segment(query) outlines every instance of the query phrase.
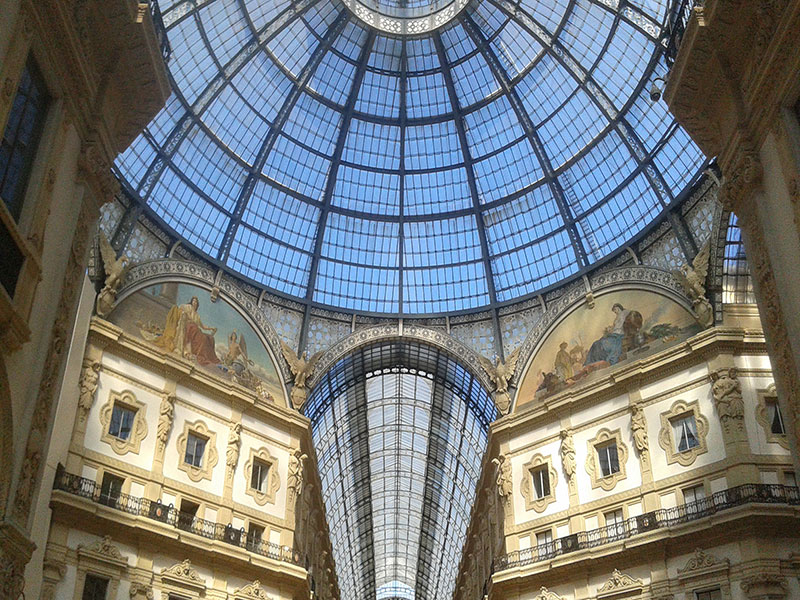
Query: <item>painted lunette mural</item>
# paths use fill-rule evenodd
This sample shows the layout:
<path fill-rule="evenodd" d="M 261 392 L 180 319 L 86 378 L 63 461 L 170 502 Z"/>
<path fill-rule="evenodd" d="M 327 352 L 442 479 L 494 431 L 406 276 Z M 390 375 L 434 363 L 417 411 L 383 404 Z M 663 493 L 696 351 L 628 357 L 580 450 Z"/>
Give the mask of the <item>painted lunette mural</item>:
<path fill-rule="evenodd" d="M 516 403 L 518 407 L 534 401 L 543 399 L 569 388 L 593 380 L 596 374 L 618 365 L 634 361 L 664 349 L 697 333 L 701 329 L 690 312 L 675 301 L 656 292 L 644 290 L 617 290 L 596 297 L 593 309 L 584 302 L 574 309 L 548 333 L 539 346 L 519 387 Z"/>
<path fill-rule="evenodd" d="M 255 392 L 264 400 L 283 402 L 284 395 L 276 367 L 256 332 L 241 315 L 221 297 L 212 302 L 210 291 L 187 283 L 167 282 L 143 288 L 122 301 L 111 314 L 110 320 L 127 332 L 148 341 L 164 352 L 179 355 L 213 374 L 229 380 Z"/>

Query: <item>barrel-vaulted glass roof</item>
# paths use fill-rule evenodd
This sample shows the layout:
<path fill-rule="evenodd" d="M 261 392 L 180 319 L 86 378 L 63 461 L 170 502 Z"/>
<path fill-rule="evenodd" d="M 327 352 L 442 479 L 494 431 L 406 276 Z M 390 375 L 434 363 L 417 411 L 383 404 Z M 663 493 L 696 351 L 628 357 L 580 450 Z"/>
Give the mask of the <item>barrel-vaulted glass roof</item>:
<path fill-rule="evenodd" d="M 160 0 L 173 52 L 169 66 L 174 90 L 166 106 L 116 164 L 132 191 L 177 235 L 216 262 L 273 291 L 309 303 L 362 312 L 411 315 L 473 310 L 522 299 L 589 268 L 625 244 L 665 211 L 701 167 L 704 158 L 660 102 L 651 102 L 648 91 L 653 78 L 666 75 L 661 41 L 669 20 L 668 0 L 473 0 L 414 36 L 414 17 L 446 9 L 448 2 L 432 0 L 362 2 L 385 14 L 407 14 L 398 35 L 379 17 L 371 22 L 348 1 L 322 0 Z"/>

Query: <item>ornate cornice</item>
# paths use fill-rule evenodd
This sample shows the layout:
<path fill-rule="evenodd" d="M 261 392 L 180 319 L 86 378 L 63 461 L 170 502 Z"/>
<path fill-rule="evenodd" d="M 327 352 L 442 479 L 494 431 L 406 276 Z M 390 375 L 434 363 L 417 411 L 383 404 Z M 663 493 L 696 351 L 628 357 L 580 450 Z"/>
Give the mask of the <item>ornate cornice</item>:
<path fill-rule="evenodd" d="M 535 596 L 533 600 L 564 600 L 561 596 L 549 590 L 545 587 L 543 585 L 540 589 L 539 593 Z"/>
<path fill-rule="evenodd" d="M 186 559 L 181 562 L 169 567 L 162 569 L 161 574 L 162 579 L 166 578 L 191 587 L 204 589 L 207 586 L 205 581 L 192 565 L 190 559 Z"/>
<path fill-rule="evenodd" d="M 112 544 L 110 536 L 106 535 L 101 539 L 97 540 L 91 544 L 87 545 L 80 544 L 77 549 L 78 555 L 88 555 L 97 560 L 108 562 L 121 566 L 127 566 L 127 560 L 120 552 L 119 548 Z"/>
<path fill-rule="evenodd" d="M 700 548 L 696 548 L 693 555 L 682 568 L 678 568 L 678 574 L 679 578 L 683 579 L 719 570 L 725 570 L 729 568 L 730 563 L 729 559 L 720 559 Z"/>
<path fill-rule="evenodd" d="M 262 588 L 259 580 L 255 580 L 251 583 L 241 588 L 236 589 L 233 594 L 234 600 L 272 600 L 272 598 L 267 595 L 266 591 Z"/>
<path fill-rule="evenodd" d="M 602 587 L 597 590 L 597 595 L 598 599 L 612 596 L 632 590 L 644 588 L 644 583 L 641 579 L 635 578 L 627 574 L 622 573 L 615 568 L 610 578 L 604 583 Z"/>

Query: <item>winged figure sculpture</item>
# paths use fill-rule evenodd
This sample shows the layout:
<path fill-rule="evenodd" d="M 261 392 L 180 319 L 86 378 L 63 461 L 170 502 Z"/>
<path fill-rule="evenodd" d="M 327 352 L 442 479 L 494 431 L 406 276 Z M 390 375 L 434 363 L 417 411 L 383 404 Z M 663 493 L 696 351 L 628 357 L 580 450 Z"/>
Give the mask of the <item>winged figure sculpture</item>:
<path fill-rule="evenodd" d="M 508 391 L 508 383 L 515 374 L 520 351 L 519 346 L 508 358 L 505 362 L 501 361 L 497 356 L 494 363 L 488 359 L 482 356 L 479 357 L 482 366 L 495 387 L 494 394 L 495 403 L 502 414 L 507 414 L 510 407 L 510 397 Z"/>
<path fill-rule="evenodd" d="M 313 372 L 316 364 L 323 353 L 324 352 L 320 351 L 307 358 L 307 353 L 303 352 L 299 357 L 285 342 L 281 340 L 282 353 L 289 366 L 294 378 L 294 385 L 291 392 L 291 399 L 295 408 L 299 410 L 304 403 L 307 396 L 306 380 Z"/>
<path fill-rule="evenodd" d="M 101 231 L 99 234 L 99 246 L 105 274 L 104 286 L 98 296 L 96 306 L 97 314 L 102 317 L 107 316 L 113 308 L 116 300 L 116 294 L 124 279 L 127 272 L 129 260 L 126 256 L 117 257 L 114 249 L 106 238 L 105 234 Z"/>

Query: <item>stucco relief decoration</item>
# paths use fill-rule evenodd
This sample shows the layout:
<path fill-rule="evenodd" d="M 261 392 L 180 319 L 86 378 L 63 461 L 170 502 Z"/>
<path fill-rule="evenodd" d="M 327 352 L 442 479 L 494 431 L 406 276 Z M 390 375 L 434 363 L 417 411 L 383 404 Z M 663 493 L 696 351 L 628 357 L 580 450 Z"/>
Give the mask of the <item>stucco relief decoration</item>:
<path fill-rule="evenodd" d="M 597 592 L 598 597 L 615 594 L 619 592 L 635 589 L 639 589 L 643 587 L 644 583 L 641 579 L 635 578 L 627 574 L 621 573 L 618 569 L 614 569 L 612 575 Z"/>
<path fill-rule="evenodd" d="M 242 423 L 237 423 L 230 429 L 226 451 L 226 478 L 232 478 L 238 462 L 241 444 L 241 437 Z"/>
<path fill-rule="evenodd" d="M 533 600 L 564 600 L 563 597 L 549 590 L 545 587 L 543 585 L 540 589 L 539 593 L 535 596 Z"/>
<path fill-rule="evenodd" d="M 272 598 L 267 595 L 266 591 L 262 588 L 259 580 L 255 580 L 250 584 L 235 590 L 233 595 L 236 600 L 272 600 Z"/>
<path fill-rule="evenodd" d="M 600 488 L 606 491 L 612 490 L 618 482 L 627 477 L 626 470 L 628 455 L 628 448 L 622 441 L 621 431 L 618 429 L 613 431 L 603 428 L 598 431 L 596 437 L 587 441 L 587 456 L 585 466 L 586 472 L 590 475 L 592 488 Z M 607 475 L 603 474 L 598 456 L 598 450 L 612 444 L 616 445 L 618 470 L 612 471 Z"/>
<path fill-rule="evenodd" d="M 297 449 L 290 455 L 288 468 L 287 483 L 288 499 L 292 508 L 297 500 L 302 494 L 304 478 L 304 471 L 305 463 L 308 457 L 299 449 Z"/>
<path fill-rule="evenodd" d="M 99 316 L 105 318 L 110 314 L 116 303 L 117 293 L 125 277 L 128 268 L 129 258 L 123 255 L 117 258 L 116 252 L 107 239 L 104 233 L 101 230 L 98 237 L 99 241 L 99 245 L 105 273 L 104 285 L 97 297 L 96 304 L 96 311 Z"/>
<path fill-rule="evenodd" d="M 516 348 L 509 356 L 505 362 L 501 361 L 499 357 L 495 357 L 494 363 L 483 356 L 479 356 L 482 367 L 493 384 L 494 388 L 492 395 L 495 404 L 502 415 L 508 414 L 511 404 L 511 399 L 508 390 L 508 384 L 515 374 L 520 352 L 520 348 Z"/>
<path fill-rule="evenodd" d="M 710 327 L 714 322 L 714 312 L 710 302 L 706 297 L 705 282 L 709 268 L 710 244 L 707 242 L 696 255 L 691 265 L 684 263 L 680 269 L 671 271 L 673 275 L 681 285 L 685 293 L 692 303 L 693 313 L 700 326 L 704 328 Z"/>
<path fill-rule="evenodd" d="M 523 467 L 523 478 L 520 490 L 526 501 L 526 509 L 538 512 L 544 511 L 549 504 L 555 501 L 555 492 L 558 482 L 558 476 L 556 471 L 553 467 L 552 462 L 550 457 L 545 457 L 540 454 L 535 454 Z M 537 496 L 533 479 L 536 476 L 537 470 L 544 468 L 547 474 L 548 493 L 538 497 Z"/>
<path fill-rule="evenodd" d="M 668 411 L 661 413 L 660 417 L 661 423 L 658 439 L 660 447 L 665 451 L 668 464 L 677 463 L 685 467 L 693 464 L 698 456 L 708 452 L 707 440 L 706 440 L 709 428 L 708 420 L 701 414 L 698 401 L 689 402 L 682 400 L 677 400 Z M 688 429 L 694 439 L 690 439 L 687 434 L 675 430 L 675 424 L 686 417 L 693 417 L 694 431 L 692 431 L 690 425 Z M 681 435 L 686 435 L 684 441 L 686 447 L 680 448 Z"/>
<path fill-rule="evenodd" d="M 127 561 L 122 555 L 118 547 L 111 543 L 111 537 L 107 535 L 102 538 L 88 545 L 80 544 L 77 549 L 79 553 L 90 553 L 95 555 L 99 558 L 109 560 L 113 562 L 123 562 L 127 563 Z"/>
<path fill-rule="evenodd" d="M 171 281 L 147 287 L 131 294 L 123 299 L 110 316 L 110 320 L 128 333 L 147 341 L 166 354 L 176 356 L 213 375 L 242 386 L 256 394 L 260 399 L 271 402 L 285 396 L 276 366 L 259 336 L 243 315 L 222 296 L 214 303 L 208 290 L 188 283 Z"/>
<path fill-rule="evenodd" d="M 744 404 L 741 385 L 738 379 L 738 369 L 732 368 L 723 368 L 711 373 L 710 377 L 712 382 L 712 393 L 719 418 L 726 432 L 730 433 L 734 431 L 739 432 L 743 431 Z"/>
<path fill-rule="evenodd" d="M 492 459 L 492 463 L 497 467 L 496 483 L 499 494 L 505 503 L 511 502 L 513 487 L 513 481 L 510 460 L 504 454 L 500 454 L 497 458 Z"/>
<path fill-rule="evenodd" d="M 577 297 L 566 306 L 561 306 L 561 298 L 549 307 L 546 315 L 530 335 L 535 336 L 538 329 L 549 325 L 548 333 L 542 333 L 533 357 L 519 387 L 516 397 L 517 407 L 535 401 L 540 401 L 560 392 L 600 379 L 614 367 L 632 362 L 667 348 L 699 332 L 700 328 L 691 312 L 673 298 L 654 290 L 636 289 L 604 291 L 594 288 L 595 307 L 591 309 L 581 300 L 579 288 L 573 295 Z M 646 268 L 642 268 L 643 274 L 651 272 Z M 556 315 L 550 312 L 560 310 Z"/>
<path fill-rule="evenodd" d="M 84 422 L 94 402 L 94 396 L 98 386 L 99 375 L 101 364 L 97 361 L 89 359 L 84 359 L 79 385 L 79 396 L 78 400 L 79 416 L 80 422 Z"/>
<path fill-rule="evenodd" d="M 744 578 L 739 584 L 749 599 L 756 600 L 780 600 L 787 598 L 788 586 L 786 578 L 774 573 L 759 573 Z"/>
<path fill-rule="evenodd" d="M 278 462 L 276 458 L 272 456 L 267 448 L 261 448 L 257 450 L 251 449 L 250 458 L 245 465 L 244 473 L 246 480 L 246 493 L 252 497 L 258 505 L 263 505 L 275 502 L 276 494 L 280 487 L 281 483 L 280 476 L 278 472 Z M 267 468 L 267 474 L 265 480 L 263 489 L 257 489 L 252 486 L 252 480 L 253 470 L 257 460 Z"/>
<path fill-rule="evenodd" d="M 322 351 L 317 352 L 309 358 L 305 351 L 299 356 L 284 342 L 281 339 L 281 347 L 283 355 L 290 368 L 294 378 L 293 385 L 290 396 L 292 405 L 295 409 L 300 410 L 305 403 L 308 393 L 306 382 L 314 371 L 316 364 L 322 355 Z"/>
<path fill-rule="evenodd" d="M 129 596 L 131 600 L 139 600 L 143 599 L 148 600 L 153 600 L 154 597 L 152 587 L 146 584 L 138 582 L 132 582 L 129 589 Z"/>
<path fill-rule="evenodd" d="M 159 417 L 157 425 L 157 438 L 160 451 L 163 451 L 166 447 L 173 424 L 174 418 L 174 404 L 177 398 L 174 394 L 164 394 L 161 401 L 159 409 Z"/>
<path fill-rule="evenodd" d="M 205 581 L 192 565 L 190 559 L 184 559 L 183 561 L 169 567 L 162 569 L 161 573 L 162 577 L 165 577 L 201 586 L 205 586 Z"/>
<path fill-rule="evenodd" d="M 687 575 L 697 571 L 702 571 L 720 566 L 725 567 L 729 565 L 729 559 L 719 559 L 715 556 L 706 552 L 700 548 L 696 548 L 692 557 L 687 562 L 683 568 L 678 568 L 679 575 Z"/>
<path fill-rule="evenodd" d="M 574 477 L 577 465 L 576 458 L 576 452 L 573 438 L 570 430 L 561 430 L 560 435 L 561 442 L 560 449 L 560 454 L 563 470 L 570 485 L 575 485 Z"/>
<path fill-rule="evenodd" d="M 116 454 L 123 455 L 131 452 L 138 455 L 142 442 L 146 437 L 148 433 L 146 418 L 146 405 L 138 400 L 131 391 L 127 390 L 122 392 L 111 392 L 107 401 L 99 411 L 99 420 L 101 424 L 101 440 L 109 445 Z M 119 424 L 119 430 L 114 431 L 111 427 L 115 407 L 134 412 L 133 421 L 130 430 L 126 432 L 122 423 Z"/>

